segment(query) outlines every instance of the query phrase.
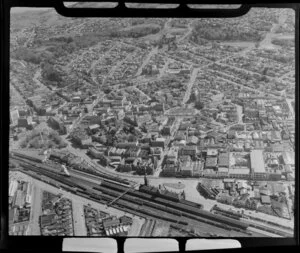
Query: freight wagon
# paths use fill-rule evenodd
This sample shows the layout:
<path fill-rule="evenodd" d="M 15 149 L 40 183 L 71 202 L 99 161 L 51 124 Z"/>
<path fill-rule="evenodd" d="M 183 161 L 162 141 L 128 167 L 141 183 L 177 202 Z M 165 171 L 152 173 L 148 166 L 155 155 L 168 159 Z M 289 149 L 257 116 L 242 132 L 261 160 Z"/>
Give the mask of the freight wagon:
<path fill-rule="evenodd" d="M 167 220 L 165 221 L 173 222 L 177 223 L 177 220 L 173 218 L 172 218 L 167 214 L 160 212 L 159 212 L 156 210 L 152 210 L 148 208 L 140 207 L 138 208 L 138 212 L 140 212 L 149 216 L 154 217 L 158 219 Z"/>
<path fill-rule="evenodd" d="M 213 213 L 219 215 L 234 219 L 239 220 L 240 218 L 235 216 L 231 214 L 226 213 L 218 211 L 215 210 Z"/>
<path fill-rule="evenodd" d="M 217 222 L 222 224 L 232 226 L 230 227 L 235 227 L 240 229 L 245 230 L 247 229 L 249 225 L 243 222 L 230 218 L 214 214 L 209 213 L 211 212 L 200 210 L 196 211 L 192 210 L 189 210 L 190 213 L 202 218 Z"/>
<path fill-rule="evenodd" d="M 186 216 L 187 213 L 195 215 L 202 218 L 206 220 L 210 220 L 226 224 L 243 229 L 247 229 L 248 225 L 242 222 L 232 219 L 212 214 L 209 212 L 191 206 L 180 204 L 182 203 L 176 203 L 160 198 L 155 198 L 154 200 L 159 203 L 164 204 L 168 207 L 170 207 L 183 211 L 181 215 Z"/>
<path fill-rule="evenodd" d="M 197 208 L 202 209 L 203 207 L 203 205 L 193 202 L 183 199 L 179 199 L 181 200 L 179 202 L 185 205 L 191 206 Z"/>
<path fill-rule="evenodd" d="M 176 210 L 176 209 L 169 208 L 163 205 L 147 201 L 144 201 L 144 205 L 149 206 L 149 207 L 154 208 L 158 210 L 162 210 L 162 211 L 170 213 L 177 216 L 181 216 L 181 212 Z"/>
<path fill-rule="evenodd" d="M 141 185 L 139 188 L 139 191 L 142 192 L 147 193 L 152 195 L 156 195 L 162 198 L 166 199 L 176 202 L 180 201 L 178 200 L 180 199 L 176 196 L 174 196 L 170 194 L 164 194 L 160 193 L 158 189 L 154 187 L 150 187 L 145 185 Z"/>
<path fill-rule="evenodd" d="M 224 213 L 229 215 L 234 216 L 238 219 L 243 217 L 242 214 L 234 212 L 228 210 L 222 209 L 215 205 L 213 208 L 213 210 L 220 212 L 220 213 Z"/>
<path fill-rule="evenodd" d="M 43 163 L 43 160 L 45 159 L 31 156 L 21 153 L 20 153 L 16 151 L 12 151 L 12 153 L 11 151 L 12 157 L 17 157 L 33 161 L 39 163 Z"/>
<path fill-rule="evenodd" d="M 179 221 L 178 223 L 181 225 L 185 225 L 186 227 L 188 224 L 188 222 L 184 221 Z"/>
<path fill-rule="evenodd" d="M 73 187 L 71 187 L 67 185 L 61 185 L 61 187 L 62 189 L 70 192 L 76 194 L 76 189 Z"/>
<path fill-rule="evenodd" d="M 154 202 L 162 204 L 168 207 L 170 207 L 179 211 L 182 211 L 182 215 L 186 215 L 187 211 L 189 213 L 197 216 L 203 218 L 202 221 L 206 220 L 210 220 L 236 227 L 243 229 L 247 229 L 248 225 L 242 222 L 238 221 L 237 220 L 212 214 L 209 212 L 201 210 L 198 206 L 198 208 L 188 205 L 186 205 L 180 202 L 178 203 L 164 199 L 160 197 L 154 197 L 149 194 L 143 193 L 136 191 L 130 191 L 126 194 L 127 196 L 127 197 L 123 196 L 127 199 L 128 195 L 132 195 L 140 197 L 144 199 L 144 200 L 148 199 L 154 201 Z M 113 192 L 125 190 L 125 188 L 121 186 L 117 186 L 110 183 L 105 182 L 105 183 L 100 186 L 106 187 L 104 188 L 104 192 L 108 186 Z M 191 201 L 189 204 L 192 203 Z"/>
<path fill-rule="evenodd" d="M 89 194 L 90 198 L 95 200 L 99 200 L 98 201 L 102 199 L 97 195 L 95 194 Z"/>
<path fill-rule="evenodd" d="M 116 184 L 123 185 L 123 186 L 128 188 L 130 185 L 129 181 L 127 179 L 123 179 L 116 177 L 111 176 L 106 174 L 107 173 L 102 173 L 90 170 L 91 171 L 84 171 L 74 167 L 71 169 L 78 171 L 83 174 L 90 175 L 91 177 L 91 175 L 99 177 L 104 181 L 102 182 L 107 182 L 114 181 L 115 183 Z"/>
<path fill-rule="evenodd" d="M 82 191 L 78 191 L 77 189 L 76 194 L 77 195 L 85 198 L 89 198 L 90 197 L 89 193 Z"/>

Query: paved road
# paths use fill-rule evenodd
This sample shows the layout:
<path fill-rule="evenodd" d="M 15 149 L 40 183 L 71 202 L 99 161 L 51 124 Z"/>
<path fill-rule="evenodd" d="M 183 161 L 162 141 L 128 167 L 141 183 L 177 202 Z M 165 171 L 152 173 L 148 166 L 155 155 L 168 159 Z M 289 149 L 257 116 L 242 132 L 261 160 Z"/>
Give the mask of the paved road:
<path fill-rule="evenodd" d="M 171 61 L 166 55 L 165 58 L 166 60 L 163 67 L 160 71 L 159 76 L 158 74 L 157 79 L 160 79 L 163 75 L 168 67 L 168 66 Z"/>
<path fill-rule="evenodd" d="M 76 199 L 77 200 L 72 200 L 73 222 L 74 226 L 74 235 L 77 236 L 85 236 L 87 235 L 87 231 L 85 223 L 84 212 L 83 204 L 79 201 Z"/>
<path fill-rule="evenodd" d="M 132 86 L 132 89 L 134 89 L 138 92 L 140 93 L 144 96 L 149 100 L 151 100 L 151 98 L 141 90 L 137 87 L 136 86 Z"/>
<path fill-rule="evenodd" d="M 132 51 L 134 52 L 128 54 L 123 60 L 117 62 L 117 64 L 113 66 L 107 75 L 105 79 L 106 81 L 108 77 L 109 78 L 113 77 L 113 75 L 118 68 L 122 65 L 131 57 L 132 57 L 133 53 L 137 50 Z"/>
<path fill-rule="evenodd" d="M 41 234 L 40 230 L 39 221 L 39 215 L 41 215 L 42 211 L 41 205 L 42 197 L 42 189 L 33 184 L 33 191 L 32 204 L 31 219 L 30 224 L 31 234 L 34 235 L 39 235 Z"/>
<path fill-rule="evenodd" d="M 128 232 L 128 236 L 131 237 L 135 237 L 139 236 L 140 231 L 142 227 L 146 220 L 142 218 L 135 216 L 133 218 L 133 223 Z"/>
<path fill-rule="evenodd" d="M 191 75 L 190 79 L 187 85 L 187 89 L 183 99 L 183 104 L 186 104 L 190 97 L 191 91 L 195 81 L 198 73 L 200 69 L 201 68 L 194 68 L 191 74 Z"/>
<path fill-rule="evenodd" d="M 147 56 L 137 71 L 135 76 L 139 76 L 142 72 L 143 68 L 148 64 L 152 56 L 158 53 L 158 47 L 154 47 Z"/>
<path fill-rule="evenodd" d="M 91 77 L 95 84 L 98 85 L 99 85 L 97 81 L 96 82 L 96 77 L 95 73 L 96 65 L 104 58 L 108 55 L 109 55 L 111 51 L 117 47 L 116 43 L 115 45 L 114 45 L 105 53 L 96 60 L 91 63 L 91 66 L 89 70 L 87 71 L 91 73 Z M 104 79 L 103 78 L 102 84 L 104 83 Z M 96 45 L 99 47 L 99 44 Z"/>
<path fill-rule="evenodd" d="M 193 21 L 189 23 L 188 26 L 188 31 L 180 38 L 179 38 L 177 42 L 181 42 L 182 41 L 186 38 L 191 34 L 193 30 L 193 26 L 192 26 L 195 21 Z"/>

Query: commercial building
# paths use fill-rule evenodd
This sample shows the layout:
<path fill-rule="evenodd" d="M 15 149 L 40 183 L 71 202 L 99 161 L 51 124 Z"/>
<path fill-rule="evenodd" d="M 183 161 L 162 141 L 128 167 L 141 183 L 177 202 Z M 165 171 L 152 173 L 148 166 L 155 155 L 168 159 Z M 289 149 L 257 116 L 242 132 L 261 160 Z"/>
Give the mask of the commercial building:
<path fill-rule="evenodd" d="M 100 127 L 100 125 L 98 124 L 93 124 L 88 127 L 88 131 L 92 134 L 94 134 Z"/>
<path fill-rule="evenodd" d="M 217 157 L 207 157 L 206 159 L 205 168 L 210 169 L 215 169 L 217 165 Z"/>
<path fill-rule="evenodd" d="M 250 176 L 250 169 L 246 167 L 242 167 L 238 168 L 234 167 L 235 168 L 229 168 L 228 173 L 229 177 L 233 178 L 242 179 L 248 179 Z"/>
<path fill-rule="evenodd" d="M 10 197 L 14 196 L 17 190 L 18 186 L 18 182 L 15 180 L 11 180 L 9 186 L 9 195 Z"/>
<path fill-rule="evenodd" d="M 295 160 L 294 153 L 292 152 L 282 152 L 282 158 L 285 165 L 293 165 L 295 164 Z"/>
<path fill-rule="evenodd" d="M 26 192 L 25 200 L 26 204 L 31 204 L 32 196 L 32 186 L 33 188 L 32 184 L 28 183 L 27 187 Z"/>
<path fill-rule="evenodd" d="M 192 161 L 190 157 L 191 156 L 183 156 L 179 159 L 179 163 L 182 177 L 183 176 L 192 177 L 193 175 L 193 166 Z"/>
<path fill-rule="evenodd" d="M 58 130 L 59 133 L 61 134 L 65 134 L 67 133 L 67 129 L 66 127 L 60 119 L 56 117 L 51 117 L 48 119 L 48 123 L 53 129 Z"/>
<path fill-rule="evenodd" d="M 19 112 L 16 108 L 15 110 L 11 110 L 10 113 L 10 118 L 11 124 L 16 125 L 18 122 L 18 120 L 20 116 L 19 117 Z"/>
<path fill-rule="evenodd" d="M 264 161 L 263 152 L 262 150 L 252 150 L 250 153 L 251 171 L 251 175 L 254 180 L 262 180 L 266 179 L 266 173 Z"/>
<path fill-rule="evenodd" d="M 170 117 L 167 122 L 165 126 L 162 128 L 161 133 L 164 135 L 174 135 L 174 133 L 176 129 L 175 118 L 171 117 Z"/>
<path fill-rule="evenodd" d="M 220 167 L 224 167 L 229 168 L 229 153 L 225 152 L 227 153 L 220 153 L 218 157 L 218 166 Z"/>
<path fill-rule="evenodd" d="M 166 139 L 164 138 L 156 138 L 156 139 L 155 141 L 151 141 L 151 144 L 150 142 L 151 147 L 158 147 L 165 148 L 166 144 Z"/>
<path fill-rule="evenodd" d="M 193 156 L 195 156 L 197 152 L 197 147 L 195 146 L 184 146 L 180 148 L 179 151 L 179 155 L 182 156 L 188 155 Z"/>
<path fill-rule="evenodd" d="M 225 167 L 218 167 L 217 171 L 217 175 L 220 177 L 227 177 L 228 175 L 229 169 Z"/>
<path fill-rule="evenodd" d="M 17 190 L 16 194 L 15 205 L 15 206 L 19 207 L 19 208 L 24 206 L 25 202 L 25 198 L 22 190 Z"/>
<path fill-rule="evenodd" d="M 18 127 L 22 127 L 27 128 L 31 126 L 32 124 L 32 117 L 30 116 L 26 117 L 18 118 Z"/>
<path fill-rule="evenodd" d="M 218 154 L 218 150 L 217 149 L 213 149 L 209 148 L 208 150 L 207 148 L 207 156 L 212 157 L 216 157 Z"/>
<path fill-rule="evenodd" d="M 175 176 L 178 170 L 178 166 L 177 164 L 173 164 L 169 163 L 165 165 L 163 169 L 163 175 L 166 176 Z"/>
<path fill-rule="evenodd" d="M 102 158 L 103 154 L 104 153 L 100 152 L 96 149 L 92 147 L 90 147 L 88 151 L 90 155 L 94 157 L 95 158 L 99 159 Z"/>

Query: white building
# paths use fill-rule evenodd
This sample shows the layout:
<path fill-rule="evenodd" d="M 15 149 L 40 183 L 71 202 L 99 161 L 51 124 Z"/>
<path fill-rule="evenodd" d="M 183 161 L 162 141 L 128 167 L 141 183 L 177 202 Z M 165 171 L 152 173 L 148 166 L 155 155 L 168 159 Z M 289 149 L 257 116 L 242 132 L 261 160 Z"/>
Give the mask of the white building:
<path fill-rule="evenodd" d="M 18 186 L 18 182 L 16 180 L 12 180 L 11 182 L 10 180 L 9 191 L 9 197 L 13 197 L 17 190 Z"/>
<path fill-rule="evenodd" d="M 252 150 L 250 153 L 251 168 L 252 178 L 258 180 L 262 180 L 266 179 L 266 173 L 264 161 L 263 152 L 262 150 Z"/>

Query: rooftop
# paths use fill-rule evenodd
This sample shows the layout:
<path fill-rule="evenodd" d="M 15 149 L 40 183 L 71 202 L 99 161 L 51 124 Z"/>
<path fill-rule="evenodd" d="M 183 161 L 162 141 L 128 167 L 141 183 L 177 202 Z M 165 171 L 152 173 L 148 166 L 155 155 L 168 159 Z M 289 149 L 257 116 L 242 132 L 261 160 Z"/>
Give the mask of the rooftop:
<path fill-rule="evenodd" d="M 252 150 L 250 154 L 251 166 L 252 171 L 255 173 L 265 173 L 264 161 L 263 152 L 262 150 Z"/>

